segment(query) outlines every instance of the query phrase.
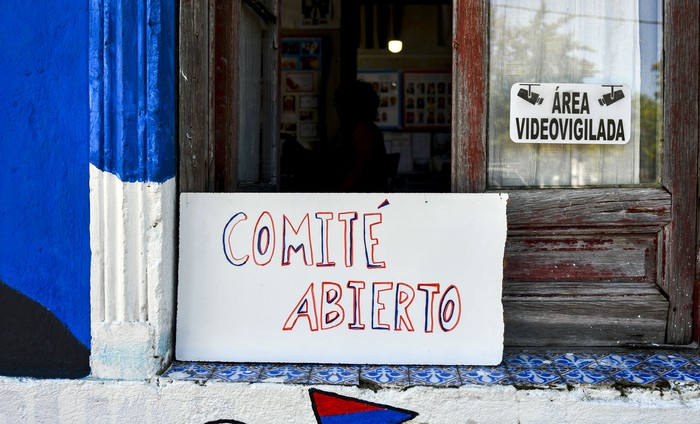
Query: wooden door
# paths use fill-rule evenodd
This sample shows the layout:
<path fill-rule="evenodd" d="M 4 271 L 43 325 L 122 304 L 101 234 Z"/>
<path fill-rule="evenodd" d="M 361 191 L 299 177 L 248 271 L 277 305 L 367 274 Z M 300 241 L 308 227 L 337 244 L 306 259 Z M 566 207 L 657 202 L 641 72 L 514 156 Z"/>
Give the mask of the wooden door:
<path fill-rule="evenodd" d="M 661 181 L 657 187 L 635 188 L 525 189 L 509 190 L 508 223 L 503 299 L 506 324 L 505 340 L 507 346 L 628 346 L 690 343 L 697 340 L 697 308 L 696 271 L 698 179 L 698 41 L 699 5 L 693 1 L 671 2 L 665 3 L 664 34 L 665 51 L 663 108 L 664 116 Z M 454 4 L 455 19 L 453 69 L 454 80 L 452 189 L 457 192 L 487 192 L 488 52 L 489 1 L 483 0 L 456 0 Z"/>

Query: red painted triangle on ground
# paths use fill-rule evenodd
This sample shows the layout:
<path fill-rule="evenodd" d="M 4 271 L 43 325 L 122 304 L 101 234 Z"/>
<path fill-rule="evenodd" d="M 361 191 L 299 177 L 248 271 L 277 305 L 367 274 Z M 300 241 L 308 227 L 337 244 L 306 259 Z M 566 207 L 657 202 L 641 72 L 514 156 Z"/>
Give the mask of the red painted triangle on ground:
<path fill-rule="evenodd" d="M 324 417 L 336 415 L 388 409 L 387 407 L 380 405 L 328 392 L 319 391 L 311 388 L 310 393 L 314 408 L 319 417 Z"/>

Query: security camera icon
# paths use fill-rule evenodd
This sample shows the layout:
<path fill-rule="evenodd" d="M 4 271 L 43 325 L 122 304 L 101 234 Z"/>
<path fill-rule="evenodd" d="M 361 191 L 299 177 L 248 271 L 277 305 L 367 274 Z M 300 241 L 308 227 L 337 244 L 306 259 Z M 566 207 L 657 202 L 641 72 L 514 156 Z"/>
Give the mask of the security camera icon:
<path fill-rule="evenodd" d="M 609 106 L 617 102 L 625 97 L 622 90 L 615 90 L 615 87 L 622 87 L 622 85 L 601 85 L 604 87 L 610 87 L 610 93 L 605 94 L 602 98 L 598 99 L 600 106 Z"/>
<path fill-rule="evenodd" d="M 532 86 L 538 86 L 541 84 L 520 84 L 520 85 L 529 87 L 526 89 L 521 87 L 516 95 L 529 103 L 533 105 L 542 105 L 543 99 L 540 94 L 536 93 L 531 90 Z"/>

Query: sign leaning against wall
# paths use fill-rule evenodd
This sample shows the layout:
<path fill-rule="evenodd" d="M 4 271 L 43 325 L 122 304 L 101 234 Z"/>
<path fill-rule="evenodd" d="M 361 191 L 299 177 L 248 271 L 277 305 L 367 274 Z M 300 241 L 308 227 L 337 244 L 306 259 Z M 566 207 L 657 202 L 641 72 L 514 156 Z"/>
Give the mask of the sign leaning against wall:
<path fill-rule="evenodd" d="M 176 357 L 181 360 L 225 361 L 426 364 L 498 364 L 503 357 L 503 320 L 501 293 L 506 225 L 506 194 L 387 194 L 185 193 L 181 194 L 180 247 Z"/>

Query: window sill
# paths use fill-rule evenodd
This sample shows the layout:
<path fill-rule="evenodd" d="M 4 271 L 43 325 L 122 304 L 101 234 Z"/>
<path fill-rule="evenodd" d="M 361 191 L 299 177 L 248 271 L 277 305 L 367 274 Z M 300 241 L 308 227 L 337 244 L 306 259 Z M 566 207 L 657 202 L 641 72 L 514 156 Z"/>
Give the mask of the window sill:
<path fill-rule="evenodd" d="M 385 387 L 404 388 L 415 386 L 442 387 L 457 387 L 471 385 L 494 386 L 512 386 L 518 389 L 539 388 L 568 389 L 573 386 L 586 385 L 622 389 L 634 387 L 666 390 L 681 385 L 700 383 L 700 352 L 696 350 L 680 351 L 626 351 L 621 353 L 601 352 L 541 352 L 511 351 L 504 354 L 504 361 L 496 366 L 429 366 L 290 364 L 175 362 L 160 376 L 161 380 L 193 381 L 202 384 L 213 382 L 280 383 L 294 384 L 356 386 L 376 389 Z"/>

